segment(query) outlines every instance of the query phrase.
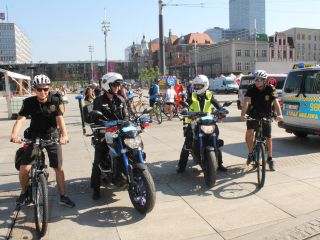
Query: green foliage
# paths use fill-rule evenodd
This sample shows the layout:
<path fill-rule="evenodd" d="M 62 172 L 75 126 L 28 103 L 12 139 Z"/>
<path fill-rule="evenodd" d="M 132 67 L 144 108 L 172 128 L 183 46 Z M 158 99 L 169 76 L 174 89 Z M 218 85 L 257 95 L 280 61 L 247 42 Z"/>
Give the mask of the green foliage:
<path fill-rule="evenodd" d="M 142 68 L 140 74 L 140 79 L 144 85 L 153 81 L 156 77 L 160 76 L 160 71 L 158 67 L 154 67 L 156 68 Z"/>

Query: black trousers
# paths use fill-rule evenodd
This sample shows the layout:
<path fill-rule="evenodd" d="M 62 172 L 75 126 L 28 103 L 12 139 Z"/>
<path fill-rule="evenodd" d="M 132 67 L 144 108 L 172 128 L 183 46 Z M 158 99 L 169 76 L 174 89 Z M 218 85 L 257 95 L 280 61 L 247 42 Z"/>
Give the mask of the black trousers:
<path fill-rule="evenodd" d="M 183 147 L 181 151 L 180 158 L 178 164 L 181 168 L 185 168 L 187 164 L 189 154 L 189 150 L 185 150 L 188 149 L 192 149 L 193 154 L 198 157 L 200 157 L 199 141 L 198 140 L 193 138 L 193 131 L 190 124 L 188 124 L 185 130 L 183 131 L 185 131 L 184 136 L 185 134 L 185 141 Z M 223 161 L 221 156 L 216 160 L 218 160 L 218 164 L 219 166 L 222 165 Z M 216 126 L 216 130 L 217 139 L 219 136 L 219 130 L 217 124 Z M 223 141 L 219 139 L 220 143 L 222 141 L 221 146 L 223 145 Z M 197 126 L 195 129 L 196 133 L 198 131 Z M 219 142 L 218 145 L 219 147 Z"/>
<path fill-rule="evenodd" d="M 99 165 L 102 160 L 108 153 L 108 147 L 106 142 L 104 141 L 100 142 L 100 140 L 95 146 L 94 160 L 92 168 L 91 179 L 91 188 L 99 188 L 101 184 L 101 172 L 99 168 Z"/>

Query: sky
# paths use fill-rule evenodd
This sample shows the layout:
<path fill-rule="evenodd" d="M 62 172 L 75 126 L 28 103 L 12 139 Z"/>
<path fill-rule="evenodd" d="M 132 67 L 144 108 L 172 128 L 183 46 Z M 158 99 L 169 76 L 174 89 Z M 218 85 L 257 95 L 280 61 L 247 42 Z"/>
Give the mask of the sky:
<path fill-rule="evenodd" d="M 0 5 L 0 10 L 8 14 L 8 21 L 16 23 L 27 35 L 31 41 L 32 47 L 32 61 L 36 63 L 41 62 L 55 63 L 59 61 L 86 61 L 90 60 L 89 44 L 94 46 L 93 60 L 103 61 L 105 57 L 104 50 L 104 36 L 101 23 L 104 19 L 104 9 L 106 9 L 107 20 L 111 23 L 107 38 L 107 50 L 108 60 L 124 60 L 124 49 L 131 45 L 133 41 L 140 42 L 144 34 L 147 40 L 158 38 L 159 32 L 158 22 L 159 16 L 159 7 L 158 0 L 30 0 L 26 1 L 20 0 L 1 0 Z M 164 33 L 167 37 L 170 28 L 173 34 L 179 36 L 194 32 L 203 32 L 210 28 L 216 27 L 229 28 L 229 0 L 163 0 L 163 4 L 169 4 L 163 7 Z M 270 35 L 293 27 L 320 28 L 318 13 L 320 8 L 320 0 L 266 0 L 266 33 Z M 203 7 L 200 7 L 201 2 Z"/>

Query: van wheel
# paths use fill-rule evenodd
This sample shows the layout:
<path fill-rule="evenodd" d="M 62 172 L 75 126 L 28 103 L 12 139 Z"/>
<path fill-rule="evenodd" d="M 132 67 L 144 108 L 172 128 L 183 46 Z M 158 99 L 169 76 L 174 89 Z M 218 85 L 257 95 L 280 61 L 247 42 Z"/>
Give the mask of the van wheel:
<path fill-rule="evenodd" d="M 229 93 L 227 89 L 224 90 L 225 94 L 228 94 Z"/>
<path fill-rule="evenodd" d="M 306 138 L 308 134 L 307 133 L 299 132 L 293 132 L 294 135 L 299 138 Z"/>

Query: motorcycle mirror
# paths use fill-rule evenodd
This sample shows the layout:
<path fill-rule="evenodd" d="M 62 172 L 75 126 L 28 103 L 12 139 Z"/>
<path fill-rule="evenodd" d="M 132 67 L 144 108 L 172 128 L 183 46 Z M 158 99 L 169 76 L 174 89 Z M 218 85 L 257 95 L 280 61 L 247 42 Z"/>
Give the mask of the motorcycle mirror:
<path fill-rule="evenodd" d="M 183 107 L 188 108 L 189 108 L 189 107 L 188 103 L 184 102 L 185 101 L 180 101 L 180 103 Z"/>
<path fill-rule="evenodd" d="M 226 101 L 225 103 L 224 101 L 223 107 L 225 107 L 229 106 L 234 102 L 230 101 Z"/>
<path fill-rule="evenodd" d="M 94 110 L 89 113 L 91 118 L 95 123 L 96 121 L 102 119 L 100 120 L 105 120 L 105 118 L 101 112 L 96 110 Z"/>

